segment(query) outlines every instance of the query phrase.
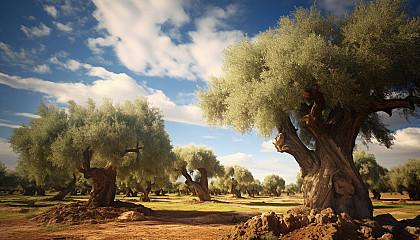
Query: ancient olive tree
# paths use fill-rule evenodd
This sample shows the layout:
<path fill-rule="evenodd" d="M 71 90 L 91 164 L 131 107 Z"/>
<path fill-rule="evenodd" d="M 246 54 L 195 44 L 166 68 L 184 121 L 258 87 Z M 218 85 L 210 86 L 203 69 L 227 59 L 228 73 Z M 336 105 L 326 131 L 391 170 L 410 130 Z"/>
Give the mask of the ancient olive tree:
<path fill-rule="evenodd" d="M 398 192 L 402 193 L 403 191 L 407 191 L 411 200 L 420 200 L 420 159 L 410 159 L 400 166 L 392 167 L 389 173 L 390 183 L 393 188 Z"/>
<path fill-rule="evenodd" d="M 85 178 L 92 179 L 92 187 L 89 200 L 87 201 L 88 206 L 108 206 L 113 204 L 116 192 L 116 188 L 115 184 L 116 180 L 117 168 L 126 154 L 138 154 L 142 147 L 141 144 L 145 137 L 144 132 L 149 126 L 143 125 L 141 120 L 144 116 L 140 113 L 132 110 L 129 100 L 124 105 L 116 104 L 114 105 L 110 99 L 104 99 L 104 103 L 98 108 L 92 100 L 88 100 L 87 105 L 78 105 L 73 101 L 69 101 L 66 119 L 66 127 L 50 145 L 52 156 L 48 158 L 48 161 L 55 166 L 70 169 L 76 169 L 83 174 Z M 147 101 L 137 100 L 135 102 L 136 107 L 140 107 L 147 104 Z"/>
<path fill-rule="evenodd" d="M 213 150 L 208 149 L 204 146 L 197 146 L 192 144 L 184 147 L 179 147 L 174 150 L 175 158 L 174 167 L 173 165 L 174 177 L 176 178 L 181 175 L 185 177 L 186 181 L 185 182 L 188 186 L 192 186 L 194 190 L 200 201 L 210 201 L 211 199 L 209 192 L 208 185 L 208 178 L 219 176 L 223 174 L 223 167 L 222 167 L 214 154 Z M 200 180 L 194 182 L 193 177 Z"/>
<path fill-rule="evenodd" d="M 217 126 L 230 126 L 241 134 L 256 129 L 263 137 L 271 137 L 275 129 L 277 136 L 273 142 L 277 151 L 291 154 L 300 165 L 303 180 L 304 205 L 313 208 L 321 208 L 332 207 L 337 213 L 346 212 L 356 218 L 372 218 L 373 210 L 367 190 L 353 162 L 352 154 L 356 139 L 359 135 L 368 141 L 374 138 L 388 147 L 393 143 L 392 132 L 382 123 L 381 111 L 391 115 L 394 110 L 406 115 L 414 113 L 419 103 L 420 73 L 420 21 L 405 14 L 403 0 L 379 0 L 368 2 L 363 1 L 356 5 L 351 15 L 338 19 L 330 15 L 324 16 L 314 5 L 309 9 L 299 8 L 289 16 L 281 17 L 278 27 L 259 34 L 254 42 L 246 39 L 224 51 L 224 74 L 220 77 L 213 77 L 208 85 L 208 89 L 201 90 L 199 104 L 208 123 Z"/>
<path fill-rule="evenodd" d="M 124 106 L 125 111 L 143 117 L 134 119 L 133 125 L 142 126 L 141 135 L 138 143 L 142 150 L 137 154 L 128 154 L 124 156 L 118 169 L 118 177 L 120 184 L 130 190 L 134 190 L 144 193 L 142 201 L 150 201 L 149 194 L 153 186 L 163 185 L 169 182 L 169 176 L 168 169 L 172 166 L 174 157 L 173 158 L 172 147 L 167 131 L 166 133 L 163 115 L 159 109 L 149 107 L 146 99 L 137 99 L 133 102 L 126 102 Z"/>
<path fill-rule="evenodd" d="M 51 145 L 67 128 L 67 116 L 64 109 L 60 109 L 51 104 L 47 104 L 41 102 L 37 111 L 39 118 L 32 119 L 28 124 L 14 130 L 10 140 L 11 145 L 14 151 L 19 154 L 18 163 L 16 169 L 20 176 L 24 176 L 27 181 L 34 182 L 39 193 L 40 189 L 53 188 L 60 193 L 51 198 L 51 200 L 61 200 L 75 188 L 76 180 L 75 169 L 71 169 L 66 166 L 55 166 L 51 160 L 53 156 Z"/>
<path fill-rule="evenodd" d="M 274 174 L 272 174 L 265 176 L 265 177 L 262 184 L 264 190 L 269 194 L 273 194 L 278 197 L 282 194 L 281 193 L 285 188 L 285 180 L 279 176 Z"/>
<path fill-rule="evenodd" d="M 251 189 L 251 184 L 255 181 L 252 174 L 247 168 L 237 165 L 232 166 L 228 166 L 224 168 L 224 175 L 218 177 L 214 183 L 215 187 L 221 190 L 232 193 L 235 197 L 240 198 L 242 197 L 241 192 L 247 192 L 249 193 Z"/>
<path fill-rule="evenodd" d="M 367 153 L 363 150 L 360 150 L 353 153 L 354 162 L 363 180 L 367 187 L 372 193 L 374 199 L 380 199 L 381 195 L 380 193 L 388 191 L 390 187 L 388 183 L 389 179 L 387 178 L 387 174 L 388 170 L 377 163 L 375 156 L 372 154 Z"/>

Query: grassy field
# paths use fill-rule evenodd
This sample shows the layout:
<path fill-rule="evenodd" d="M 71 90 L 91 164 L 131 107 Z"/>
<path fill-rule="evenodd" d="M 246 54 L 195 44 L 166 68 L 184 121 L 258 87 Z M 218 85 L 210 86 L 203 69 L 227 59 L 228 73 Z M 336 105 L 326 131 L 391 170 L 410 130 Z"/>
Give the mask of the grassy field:
<path fill-rule="evenodd" d="M 232 197 L 232 195 L 222 195 L 213 197 L 214 201 L 202 203 L 196 200 L 197 198 L 193 196 L 178 196 L 174 194 L 169 194 L 166 196 L 151 196 L 151 202 L 140 202 L 145 206 L 151 208 L 156 211 L 204 211 L 209 212 L 213 211 L 232 212 L 252 212 L 259 213 L 271 211 L 278 213 L 283 213 L 292 207 L 301 205 L 303 200 L 301 195 L 289 196 L 283 195 L 279 197 L 258 196 L 254 198 L 247 197 L 238 199 Z M 44 200 L 53 194 L 46 196 L 0 195 L 0 219 L 22 217 L 33 217 L 58 203 L 67 204 L 77 201 L 86 201 L 89 196 L 74 196 L 68 197 L 63 201 L 53 202 Z M 408 201 L 404 195 L 396 195 L 384 194 L 382 201 L 373 201 L 374 209 L 374 215 L 389 213 L 398 219 L 414 218 L 415 216 L 420 215 L 420 202 Z M 117 195 L 117 200 L 138 202 L 140 198 L 126 197 L 122 195 Z"/>

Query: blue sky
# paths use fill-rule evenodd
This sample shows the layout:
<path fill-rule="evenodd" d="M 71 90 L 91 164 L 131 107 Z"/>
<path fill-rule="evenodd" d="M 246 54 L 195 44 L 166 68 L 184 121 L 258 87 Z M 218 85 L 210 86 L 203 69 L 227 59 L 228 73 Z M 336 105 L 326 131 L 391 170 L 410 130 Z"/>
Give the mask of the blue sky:
<path fill-rule="evenodd" d="M 142 0 L 130 1 L 98 0 L 94 1 L 76 0 L 69 1 L 37 0 L 33 1 L 1 0 L 0 8 L 0 159 L 9 168 L 15 168 L 17 156 L 11 151 L 8 141 L 13 129 L 35 117 L 37 107 L 41 100 L 54 102 L 61 107 L 66 107 L 66 102 L 71 99 L 82 105 L 90 97 L 100 104 L 104 96 L 112 98 L 117 103 L 127 99 L 131 100 L 138 96 L 144 96 L 155 106 L 161 108 L 165 116 L 167 130 L 175 147 L 192 143 L 205 145 L 213 149 L 223 165 L 239 164 L 250 169 L 254 176 L 262 181 L 265 175 L 275 173 L 284 178 L 288 184 L 295 181 L 299 167 L 291 155 L 276 153 L 270 139 L 257 138 L 256 133 L 239 135 L 229 129 L 216 129 L 207 127 L 201 118 L 196 96 L 197 86 L 205 87 L 210 75 L 218 76 L 221 72 L 221 51 L 231 44 L 235 44 L 245 36 L 253 37 L 260 32 L 275 26 L 280 16 L 289 14 L 297 6 L 311 6 L 313 1 L 218 0 L 214 1 L 186 0 Z M 370 144 L 369 151 L 375 153 L 378 161 L 387 168 L 398 165 L 410 158 L 420 158 L 420 120 L 414 119 L 409 123 L 394 116 L 384 118 L 396 133 L 396 144 L 389 150 L 374 143 Z M 339 17 L 354 6 L 355 0 L 320 0 L 316 2 L 324 11 L 331 11 Z M 408 2 L 412 7 L 407 11 L 412 15 L 420 16 L 420 4 L 413 0 Z"/>

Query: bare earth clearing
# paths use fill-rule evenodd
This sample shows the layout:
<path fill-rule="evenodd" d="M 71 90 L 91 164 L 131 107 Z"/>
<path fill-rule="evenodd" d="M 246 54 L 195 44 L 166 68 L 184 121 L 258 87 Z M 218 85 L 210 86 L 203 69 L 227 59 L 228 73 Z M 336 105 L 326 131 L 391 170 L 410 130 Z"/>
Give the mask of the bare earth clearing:
<path fill-rule="evenodd" d="M 277 213 L 285 213 L 286 209 L 294 207 L 282 202 L 285 198 L 273 199 L 272 203 L 265 199 L 250 199 L 238 200 L 231 198 L 226 198 L 219 202 L 201 203 L 189 200 L 178 200 L 174 201 L 170 198 L 166 207 L 156 207 L 164 201 L 155 201 L 144 205 L 152 208 L 155 212 L 150 216 L 146 215 L 139 221 L 119 221 L 115 218 L 109 219 L 80 221 L 75 226 L 67 221 L 43 223 L 32 218 L 18 217 L 0 219 L 0 239 L 225 239 L 232 234 L 239 224 L 244 222 L 256 215 L 261 215 L 257 212 L 267 212 L 271 210 Z M 408 217 L 398 217 L 404 214 L 412 218 L 420 214 L 420 209 L 418 203 L 399 199 L 389 199 L 385 197 L 385 201 L 375 201 L 375 215 L 391 213 L 398 221 Z M 322 231 L 326 236 L 334 234 L 334 230 L 326 224 L 324 228 L 307 230 L 303 232 L 290 234 L 285 239 L 293 239 L 293 237 L 304 238 L 311 236 L 309 231 Z M 1 204 L 0 211 L 24 211 L 29 207 L 12 207 Z M 170 208 L 171 205 L 181 204 L 190 205 L 191 209 L 182 209 Z M 408 208 L 395 207 L 405 204 Z M 103 213 L 99 214 L 95 215 L 106 216 Z M 244 211 L 237 211 L 242 207 Z M 200 211 L 194 208 L 201 207 Z M 217 206 L 211 210 L 211 206 Z M 250 236 L 244 236 L 246 240 Z M 235 209 L 234 212 L 228 208 Z M 251 210 L 255 207 L 255 211 Z"/>

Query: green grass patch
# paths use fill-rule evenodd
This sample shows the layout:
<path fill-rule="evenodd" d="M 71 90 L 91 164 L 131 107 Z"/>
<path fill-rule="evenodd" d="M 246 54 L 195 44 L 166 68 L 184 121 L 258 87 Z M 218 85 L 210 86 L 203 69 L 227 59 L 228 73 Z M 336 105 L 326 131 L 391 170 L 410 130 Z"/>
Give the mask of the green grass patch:
<path fill-rule="evenodd" d="M 420 211 L 420 204 L 407 204 L 409 203 L 404 204 L 398 203 L 399 204 L 387 203 L 374 203 L 373 206 L 374 209 L 409 209 L 419 209 Z"/>

